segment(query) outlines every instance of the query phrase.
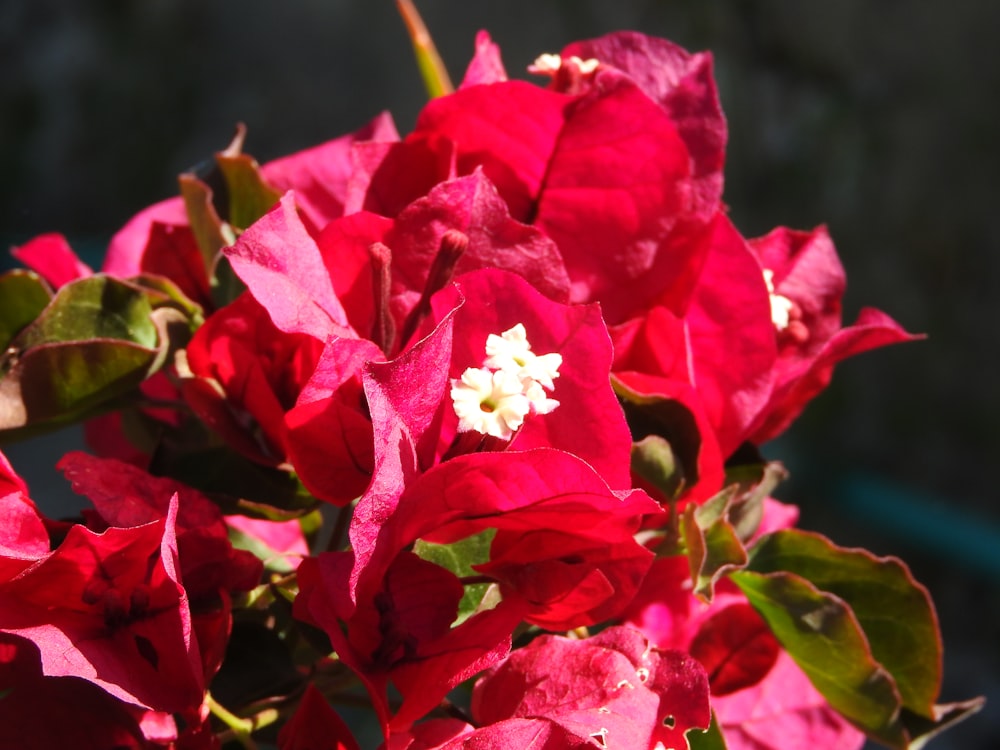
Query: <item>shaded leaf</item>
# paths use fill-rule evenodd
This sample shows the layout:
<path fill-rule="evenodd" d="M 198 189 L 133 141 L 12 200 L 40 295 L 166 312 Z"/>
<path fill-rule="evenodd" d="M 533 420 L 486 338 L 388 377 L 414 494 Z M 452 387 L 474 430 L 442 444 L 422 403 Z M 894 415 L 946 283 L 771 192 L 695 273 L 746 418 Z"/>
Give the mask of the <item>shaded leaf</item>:
<path fill-rule="evenodd" d="M 906 747 L 906 737 L 899 718 L 901 700 L 891 676 L 873 657 L 861 626 L 848 605 L 843 600 L 819 590 L 803 577 L 787 572 L 765 574 L 749 571 L 739 571 L 730 576 L 766 621 L 775 635 L 815 686 L 834 708 L 873 737 L 893 747 Z"/>
<path fill-rule="evenodd" d="M 489 529 L 450 544 L 437 544 L 418 539 L 414 546 L 414 551 L 420 558 L 437 564 L 449 570 L 460 578 L 477 575 L 472 565 L 484 563 L 489 559 L 490 545 L 496 533 L 496 529 Z M 479 609 L 490 584 L 485 582 L 466 586 L 464 595 L 459 603 L 458 615 L 455 624 L 460 624 Z"/>
<path fill-rule="evenodd" d="M 681 532 L 688 550 L 689 563 L 694 584 L 694 593 L 707 601 L 711 600 L 715 583 L 725 572 L 743 566 L 747 560 L 747 554 L 735 529 L 728 519 L 728 511 L 739 490 L 734 484 L 700 506 L 688 504 L 682 516 Z"/>
<path fill-rule="evenodd" d="M 215 160 L 227 186 L 228 210 L 227 221 L 233 226 L 241 230 L 246 228 L 262 216 L 281 199 L 281 194 L 267 183 L 262 177 L 259 166 L 253 158 L 246 154 L 234 154 L 223 152 L 216 155 Z"/>
<path fill-rule="evenodd" d="M 750 569 L 762 573 L 787 571 L 803 577 L 819 589 L 843 600 L 852 610 L 868 640 L 873 656 L 893 677 L 905 707 L 923 716 L 932 716 L 942 677 L 942 648 L 937 620 L 928 591 L 914 579 L 904 563 L 894 558 L 879 558 L 864 550 L 849 550 L 837 547 L 822 535 L 798 530 L 785 530 L 765 537 L 753 549 Z"/>
<path fill-rule="evenodd" d="M 51 295 L 38 275 L 31 271 L 13 270 L 0 276 L 0 349 L 4 349 L 19 332 L 37 318 L 42 311 L 49 303 Z"/>
<path fill-rule="evenodd" d="M 713 713 L 710 727 L 706 730 L 695 728 L 690 729 L 684 734 L 690 750 L 727 750 L 726 742 L 719 727 L 718 721 L 714 711 Z"/>

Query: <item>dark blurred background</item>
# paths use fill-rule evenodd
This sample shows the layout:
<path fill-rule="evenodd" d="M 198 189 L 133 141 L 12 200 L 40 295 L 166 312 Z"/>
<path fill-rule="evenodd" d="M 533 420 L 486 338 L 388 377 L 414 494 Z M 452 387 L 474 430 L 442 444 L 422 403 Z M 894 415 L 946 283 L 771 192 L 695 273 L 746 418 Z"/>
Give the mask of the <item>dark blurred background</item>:
<path fill-rule="evenodd" d="M 1000 4 L 973 0 L 845 0 L 815 4 L 787 0 L 506 0 L 502 3 L 423 0 L 419 5 L 455 81 L 461 80 L 478 29 L 487 28 L 503 49 L 508 72 L 516 78 L 540 52 L 557 51 L 567 42 L 627 27 L 671 39 L 692 50 L 711 49 L 730 130 L 725 198 L 743 234 L 756 237 L 779 223 L 805 229 L 826 222 L 848 270 L 847 323 L 864 304 L 881 308 L 929 340 L 868 354 L 840 366 L 832 386 L 788 433 L 764 452 L 787 463 L 794 475 L 778 495 L 803 507 L 803 526 L 823 530 L 837 542 L 904 557 L 936 597 L 947 647 L 944 701 L 989 694 L 986 711 L 931 744 L 935 748 L 992 749 L 1000 732 L 1000 508 L 995 500 L 994 458 L 1000 453 L 998 351 L 993 326 L 1000 321 L 1000 227 L 996 219 L 1000 93 Z M 384 108 L 391 110 L 402 133 L 410 128 L 425 97 L 406 34 L 390 0 L 291 0 L 281 3 L 126 0 L 4 0 L 0 7 L 0 241 L 7 248 L 46 231 L 61 231 L 95 265 L 112 231 L 141 207 L 174 193 L 176 174 L 225 146 L 239 121 L 250 128 L 246 150 L 264 161 L 353 130 Z M 73 431 L 4 448 L 42 503 L 66 490 L 50 468 L 63 446 L 78 440 Z"/>

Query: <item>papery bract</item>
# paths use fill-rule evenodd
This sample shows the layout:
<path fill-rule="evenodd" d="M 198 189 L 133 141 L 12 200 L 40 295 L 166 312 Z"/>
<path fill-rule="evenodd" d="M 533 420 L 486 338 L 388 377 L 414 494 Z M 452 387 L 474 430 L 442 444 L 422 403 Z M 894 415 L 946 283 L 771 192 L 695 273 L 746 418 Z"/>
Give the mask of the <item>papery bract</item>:
<path fill-rule="evenodd" d="M 96 685 L 78 677 L 52 677 L 43 675 L 39 649 L 30 641 L 0 632 L 0 747 L 23 750 L 59 750 L 70 747 L 86 750 L 104 750 L 111 747 L 123 750 L 150 748 L 134 714 L 127 705 Z"/>
<path fill-rule="evenodd" d="M 294 715 L 281 729 L 278 739 L 279 750 L 313 750 L 320 747 L 332 750 L 358 750 L 358 745 L 348 727 L 313 684 L 309 683 Z"/>
<path fill-rule="evenodd" d="M 772 274 L 773 297 L 790 308 L 790 320 L 783 326 L 777 324 L 778 358 L 774 366 L 775 384 L 766 405 L 761 408 L 752 425 L 750 439 L 756 443 L 762 443 L 780 434 L 799 414 L 808 402 L 829 384 L 836 362 L 874 348 L 921 338 L 908 333 L 886 314 L 871 308 L 864 308 L 852 326 L 841 327 L 841 302 L 846 286 L 846 278 L 830 237 L 823 226 L 809 233 L 780 228 L 750 243 L 763 268 Z"/>
<path fill-rule="evenodd" d="M 201 704 L 203 685 L 197 645 L 193 636 L 187 595 L 179 581 L 175 524 L 177 501 L 173 498 L 166 518 L 131 528 L 109 528 L 99 535 L 79 525 L 71 527 L 60 547 L 10 579 L 0 582 L 0 631 L 30 639 L 40 649 L 43 673 L 50 676 L 77 676 L 91 681 L 123 700 L 163 711 L 188 711 Z"/>
<path fill-rule="evenodd" d="M 554 722 L 571 735 L 602 747 L 652 748 L 661 742 L 666 747 L 685 747 L 684 733 L 693 727 L 707 728 L 710 717 L 707 679 L 696 661 L 678 652 L 667 652 L 654 648 L 638 631 L 623 627 L 612 627 L 591 638 L 579 640 L 543 635 L 514 653 L 477 682 L 473 695 L 473 715 L 483 724 L 496 724 L 512 718 Z"/>
<path fill-rule="evenodd" d="M 93 274 L 92 269 L 80 260 L 72 250 L 66 238 L 59 234 L 45 234 L 37 237 L 22 246 L 12 249 L 11 253 L 19 261 L 39 274 L 54 288 L 58 288 L 69 282 Z"/>

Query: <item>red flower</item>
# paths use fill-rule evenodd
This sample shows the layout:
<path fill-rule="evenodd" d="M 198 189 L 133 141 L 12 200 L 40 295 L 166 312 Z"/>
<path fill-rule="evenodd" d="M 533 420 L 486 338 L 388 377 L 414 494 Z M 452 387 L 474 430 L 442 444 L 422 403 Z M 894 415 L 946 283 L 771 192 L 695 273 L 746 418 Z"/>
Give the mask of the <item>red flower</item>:
<path fill-rule="evenodd" d="M 99 535 L 79 525 L 72 526 L 60 546 L 10 578 L 0 581 L 0 631 L 26 638 L 38 646 L 44 675 L 83 677 L 122 700 L 162 711 L 189 711 L 202 702 L 203 680 L 186 592 L 179 582 L 175 528 L 177 508 L 176 495 L 165 518 L 130 528 L 109 528 Z"/>
<path fill-rule="evenodd" d="M 451 720 L 436 720 L 418 726 L 401 737 L 390 738 L 387 748 L 436 748 L 443 750 L 482 748 L 499 750 L 519 745 L 557 749 L 604 747 L 646 748 L 686 746 L 685 732 L 693 728 L 708 728 L 710 716 L 707 683 L 702 667 L 685 655 L 653 648 L 639 632 L 623 627 L 613 627 L 583 641 L 555 636 L 542 636 L 516 651 L 478 680 L 473 691 L 472 713 L 480 728 L 463 727 Z M 428 741 L 436 729 L 440 742 Z"/>
<path fill-rule="evenodd" d="M 124 750 L 152 748 L 143 735 L 134 709 L 92 683 L 77 677 L 51 677 L 43 675 L 39 648 L 30 641 L 0 632 L 0 748 L 30 748 L 34 750 L 61 750 L 70 746 L 82 750 L 102 750 L 112 747 Z"/>
<path fill-rule="evenodd" d="M 769 279 L 772 312 L 778 343 L 778 357 L 774 367 L 774 385 L 766 405 L 758 412 L 750 429 L 749 439 L 756 443 L 763 443 L 781 433 L 799 414 L 808 402 L 828 385 L 837 362 L 873 348 L 922 338 L 906 332 L 886 314 L 871 308 L 863 308 L 854 325 L 842 328 L 841 303 L 846 285 L 845 275 L 834 247 L 824 226 L 809 232 L 779 228 L 750 243 Z"/>

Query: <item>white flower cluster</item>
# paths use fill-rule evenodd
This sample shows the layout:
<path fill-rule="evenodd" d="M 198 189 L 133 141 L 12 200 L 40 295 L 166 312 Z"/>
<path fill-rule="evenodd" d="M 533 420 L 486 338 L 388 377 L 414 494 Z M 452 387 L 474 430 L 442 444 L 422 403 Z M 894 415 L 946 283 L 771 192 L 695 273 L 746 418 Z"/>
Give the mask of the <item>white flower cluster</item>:
<path fill-rule="evenodd" d="M 554 410 L 560 403 L 548 397 L 547 391 L 552 391 L 563 359 L 559 353 L 539 355 L 532 353 L 524 325 L 520 323 L 499 335 L 489 334 L 486 344 L 486 358 L 481 368 L 467 368 L 459 379 L 452 379 L 451 395 L 455 412 L 459 418 L 459 432 L 473 431 L 503 439 L 510 439 L 529 413 L 546 414 Z"/>

